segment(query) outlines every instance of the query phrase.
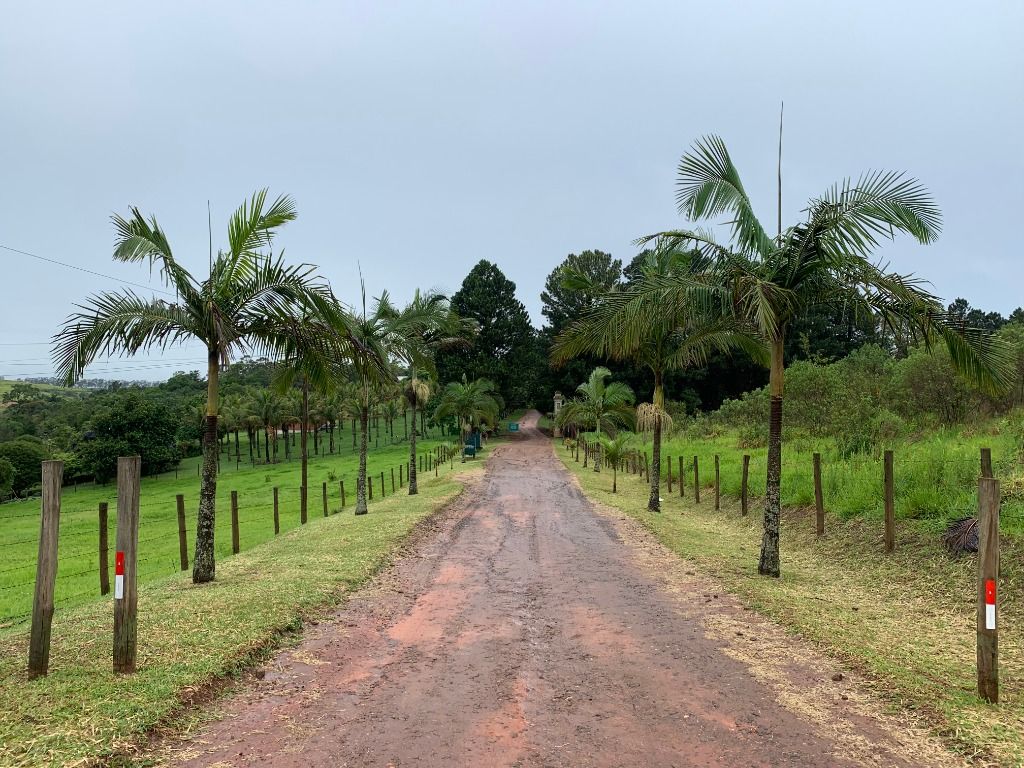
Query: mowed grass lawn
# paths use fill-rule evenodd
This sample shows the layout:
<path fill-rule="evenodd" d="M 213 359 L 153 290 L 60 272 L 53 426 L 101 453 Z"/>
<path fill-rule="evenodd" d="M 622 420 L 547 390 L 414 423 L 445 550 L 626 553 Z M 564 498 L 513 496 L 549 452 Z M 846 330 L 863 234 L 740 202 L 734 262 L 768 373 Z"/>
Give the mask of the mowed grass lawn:
<path fill-rule="evenodd" d="M 483 468 L 482 460 L 422 478 L 418 496 L 394 495 L 374 502 L 368 515 L 311 516 L 308 525 L 288 530 L 256 547 L 257 533 L 250 534 L 250 548 L 236 556 L 219 559 L 215 583 L 195 587 L 186 573 L 159 576 L 155 572 L 140 586 L 138 604 L 138 672 L 129 676 L 116 676 L 111 672 L 112 610 L 108 598 L 59 610 L 54 617 L 49 676 L 29 681 L 26 672 L 28 634 L 25 628 L 0 635 L 0 766 L 79 765 L 110 761 L 111 755 L 128 754 L 153 726 L 172 721 L 197 691 L 240 668 L 258 661 L 301 627 L 303 617 L 334 604 L 376 572 L 415 525 L 460 493 L 465 478 Z M 378 468 L 394 457 L 389 450 L 378 456 Z"/>
<path fill-rule="evenodd" d="M 291 449 L 292 460 L 284 462 L 283 449 L 279 449 L 279 464 L 249 466 L 247 445 L 243 441 L 240 469 L 236 469 L 234 446 L 222 458 L 222 471 L 219 476 L 216 527 L 216 553 L 219 564 L 231 555 L 231 491 L 238 492 L 240 543 L 242 552 L 273 537 L 273 487 L 279 487 L 279 519 L 282 533 L 300 525 L 300 465 L 297 447 Z M 84 485 L 63 488 L 59 539 L 59 559 L 55 597 L 56 613 L 86 602 L 99 600 L 98 507 L 102 501 L 108 502 L 109 568 L 112 572 L 116 537 L 116 482 L 104 486 Z M 142 479 L 139 534 L 139 584 L 143 584 L 180 571 L 176 494 L 184 494 L 190 565 L 193 552 L 199 487 L 198 457 L 183 462 L 176 475 L 172 472 Z M 30 619 L 38 547 L 40 500 L 34 499 L 0 505 L 0 636 L 23 627 Z M 329 511 L 341 511 L 340 482 L 345 481 L 346 513 L 353 512 L 358 458 L 345 434 L 335 454 L 309 457 L 308 518 L 323 517 L 322 483 L 328 482 Z M 384 471 L 385 497 L 391 497 L 391 474 L 394 470 L 396 490 L 399 482 L 399 466 L 408 462 L 408 442 L 373 448 L 372 430 L 367 472 L 374 485 L 374 504 L 382 499 L 380 473 Z M 417 440 L 418 453 L 430 452 L 441 440 Z"/>
<path fill-rule="evenodd" d="M 985 765 L 1024 765 L 1024 541 L 1017 535 L 1002 536 L 1000 602 L 1000 705 L 987 705 L 976 696 L 976 556 L 949 557 L 937 536 L 939 513 L 962 516 L 972 514 L 967 478 L 944 491 L 941 482 L 953 470 L 977 479 L 976 446 L 948 447 L 943 466 L 917 470 L 940 481 L 939 492 L 951 498 L 935 499 L 927 489 L 903 488 L 904 502 L 897 526 L 896 551 L 886 556 L 882 549 L 880 465 L 863 467 L 864 476 L 836 477 L 825 483 L 826 535 L 819 539 L 814 534 L 813 485 L 809 493 L 810 459 L 790 453 L 783 464 L 783 494 L 788 503 L 781 530 L 782 578 L 773 580 L 756 574 L 763 516 L 764 463 L 751 464 L 749 515 L 742 518 L 738 498 L 740 472 L 735 439 L 707 442 L 669 443 L 675 455 L 688 455 L 685 499 L 663 487 L 662 513 L 647 512 L 648 483 L 634 475 L 619 473 L 617 494 L 611 494 L 612 471 L 585 469 L 555 440 L 555 452 L 578 477 L 585 493 L 594 500 L 627 513 L 647 527 L 663 544 L 719 581 L 751 607 L 810 640 L 865 673 L 892 705 L 917 711 L 956 748 Z M 722 510 L 714 511 L 714 452 L 722 454 Z M 936 514 L 912 520 L 914 494 L 935 500 Z M 692 456 L 697 453 L 701 472 L 701 504 L 693 502 Z M 808 464 L 807 469 L 793 467 L 793 456 Z M 975 468 L 952 470 L 970 459 Z M 897 450 L 897 490 L 902 467 Z M 831 511 L 835 503 L 845 510 L 840 516 Z"/>

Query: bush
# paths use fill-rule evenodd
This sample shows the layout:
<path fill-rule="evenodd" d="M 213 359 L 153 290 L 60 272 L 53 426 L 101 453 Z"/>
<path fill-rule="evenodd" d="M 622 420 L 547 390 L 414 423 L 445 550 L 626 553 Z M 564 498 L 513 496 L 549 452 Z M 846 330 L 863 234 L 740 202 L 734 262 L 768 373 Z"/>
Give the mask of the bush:
<path fill-rule="evenodd" d="M 0 458 L 5 459 L 13 466 L 14 472 L 11 486 L 13 493 L 21 496 L 26 489 L 41 483 L 41 463 L 49 458 L 49 453 L 44 443 L 37 438 L 25 436 L 0 444 Z"/>

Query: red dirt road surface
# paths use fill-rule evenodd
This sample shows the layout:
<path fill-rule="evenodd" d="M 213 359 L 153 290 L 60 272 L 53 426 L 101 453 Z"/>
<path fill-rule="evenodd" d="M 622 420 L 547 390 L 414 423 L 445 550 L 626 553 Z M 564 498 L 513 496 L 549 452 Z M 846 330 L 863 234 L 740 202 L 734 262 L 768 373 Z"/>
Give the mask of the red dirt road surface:
<path fill-rule="evenodd" d="M 435 517 L 398 562 L 327 621 L 308 629 L 299 645 L 280 654 L 223 704 L 223 716 L 183 742 L 165 745 L 164 758 L 185 766 L 723 766 L 891 766 L 954 765 L 958 762 L 919 730 L 881 714 L 862 681 L 774 627 L 752 615 L 618 514 L 593 507 L 555 456 L 550 441 L 534 429 L 537 414 L 532 413 L 519 436 L 493 450 L 485 471 L 449 509 Z"/>

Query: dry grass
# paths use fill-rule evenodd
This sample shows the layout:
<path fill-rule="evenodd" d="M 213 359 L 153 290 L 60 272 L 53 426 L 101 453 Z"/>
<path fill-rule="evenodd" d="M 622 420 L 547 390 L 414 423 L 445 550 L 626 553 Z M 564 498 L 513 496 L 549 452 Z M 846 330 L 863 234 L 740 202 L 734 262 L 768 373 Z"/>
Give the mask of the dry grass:
<path fill-rule="evenodd" d="M 975 649 L 976 562 L 972 556 L 953 560 L 943 551 L 934 533 L 912 521 L 900 521 L 895 554 L 882 553 L 882 531 L 878 521 L 862 518 L 845 521 L 828 515 L 826 536 L 818 540 L 813 533 L 813 516 L 805 510 L 788 510 L 783 523 L 783 578 L 775 580 L 756 575 L 761 526 L 759 505 L 752 499 L 750 517 L 741 518 L 737 500 L 724 498 L 720 513 L 713 510 L 713 492 L 704 490 L 701 505 L 694 505 L 691 492 L 685 501 L 664 491 L 663 513 L 646 511 L 647 484 L 635 477 L 619 474 L 619 494 L 611 494 L 611 473 L 584 470 L 559 446 L 555 451 L 579 479 L 584 491 L 598 502 L 624 511 L 647 527 L 663 544 L 723 583 L 747 605 L 794 631 L 868 676 L 895 711 L 914 710 L 958 752 L 985 765 L 1024 765 L 1024 610 L 1021 599 L 1024 552 L 1018 537 L 1003 541 L 1000 616 L 1001 705 L 991 707 L 976 696 Z"/>

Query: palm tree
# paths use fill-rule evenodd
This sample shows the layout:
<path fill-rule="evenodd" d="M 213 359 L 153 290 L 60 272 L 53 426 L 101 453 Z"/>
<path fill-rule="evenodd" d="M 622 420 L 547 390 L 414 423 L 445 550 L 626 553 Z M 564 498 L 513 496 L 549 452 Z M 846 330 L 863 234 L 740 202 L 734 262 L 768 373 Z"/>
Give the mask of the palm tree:
<path fill-rule="evenodd" d="M 763 344 L 752 327 L 731 316 L 711 317 L 689 302 L 670 303 L 659 300 L 656 289 L 662 280 L 676 272 L 687 271 L 692 254 L 666 249 L 659 249 L 647 253 L 640 265 L 640 278 L 624 290 L 616 289 L 599 297 L 592 310 L 570 325 L 556 340 L 551 351 L 556 364 L 584 354 L 618 360 L 630 360 L 648 369 L 654 378 L 652 401 L 637 408 L 637 429 L 653 433 L 648 510 L 660 512 L 661 445 L 662 427 L 672 423 L 665 409 L 664 378 L 667 373 L 706 364 L 707 356 L 714 351 L 727 352 L 740 347 L 758 359 L 767 360 Z M 581 274 L 568 273 L 564 277 L 566 287 L 592 291 Z"/>
<path fill-rule="evenodd" d="M 983 386 L 997 390 L 1009 380 L 1009 354 L 993 337 L 954 320 L 914 276 L 888 272 L 870 260 L 879 243 L 902 231 L 924 245 L 937 239 L 941 226 L 941 214 L 930 194 L 917 180 L 896 172 L 876 171 L 836 184 L 808 203 L 805 220 L 784 230 L 781 221 L 781 187 L 777 235 L 773 239 L 759 221 L 723 141 L 712 135 L 698 141 L 683 157 L 678 168 L 677 199 L 679 213 L 692 221 L 728 216 L 731 245 L 720 244 L 710 231 L 685 229 L 666 231 L 637 240 L 640 244 L 655 240 L 676 249 L 696 249 L 700 256 L 691 262 L 691 276 L 672 275 L 654 289 L 659 300 L 700 302 L 717 311 L 728 310 L 754 325 L 768 341 L 770 353 L 770 413 L 764 527 L 759 566 L 761 575 L 780 575 L 779 538 L 784 359 L 783 352 L 788 325 L 813 307 L 849 307 L 855 315 L 876 316 L 886 330 L 924 340 L 928 344 L 944 341 L 956 366 L 967 376 Z"/>
<path fill-rule="evenodd" d="M 633 420 L 632 406 L 635 401 L 634 393 L 627 384 L 620 382 L 606 382 L 612 375 L 609 369 L 599 366 L 592 371 L 587 382 L 582 383 L 576 388 L 577 396 L 565 402 L 558 416 L 558 426 L 562 428 L 573 426 L 579 429 L 587 430 L 614 435 L 618 429 L 629 425 Z M 599 463 L 595 460 L 595 471 L 599 471 Z"/>
<path fill-rule="evenodd" d="M 196 339 L 206 345 L 208 369 L 206 415 L 203 442 L 203 468 L 192 581 L 199 583 L 211 581 L 215 576 L 214 539 L 220 366 L 228 364 L 234 354 L 252 349 L 262 355 L 274 355 L 279 346 L 281 321 L 306 306 L 317 306 L 331 297 L 328 286 L 314 277 L 314 268 L 308 265 L 286 266 L 280 256 L 266 255 L 277 229 L 297 217 L 292 199 L 282 195 L 268 205 L 266 190 L 261 190 L 235 211 L 228 225 L 228 248 L 213 255 L 211 246 L 209 277 L 199 281 L 174 259 L 168 239 L 154 217 L 147 219 L 134 206 L 128 218 L 112 217 L 117 234 L 114 260 L 155 264 L 165 285 L 176 293 L 176 300 L 147 299 L 127 289 L 91 296 L 54 337 L 53 357 L 59 376 L 68 384 L 74 383 L 98 354 L 128 354 Z"/>
<path fill-rule="evenodd" d="M 451 417 L 458 421 L 463 446 L 467 441 L 474 428 L 482 422 L 494 423 L 503 407 L 497 386 L 491 381 L 483 378 L 468 382 L 464 376 L 462 382 L 450 382 L 442 392 L 434 416 L 435 420 Z"/>
<path fill-rule="evenodd" d="M 416 416 L 429 399 L 431 392 L 430 379 L 436 379 L 435 353 L 440 349 L 453 349 L 467 344 L 467 340 L 476 330 L 475 322 L 462 319 L 452 310 L 446 296 L 432 291 L 422 292 L 417 289 L 411 302 L 398 313 L 392 308 L 391 324 L 396 336 L 393 352 L 407 365 L 407 374 L 400 392 L 412 411 L 413 430 L 410 434 L 410 447 L 408 469 L 409 480 L 408 495 L 418 494 L 416 444 L 418 433 Z"/>
<path fill-rule="evenodd" d="M 599 436 L 599 439 L 606 465 L 610 464 L 613 470 L 613 485 L 612 492 L 617 494 L 617 470 L 626 456 L 628 449 L 631 436 L 625 432 L 619 432 L 613 437 L 603 435 Z"/>
<path fill-rule="evenodd" d="M 275 456 L 276 454 L 276 443 L 277 427 L 282 423 L 284 411 L 281 397 L 271 389 L 260 389 L 255 392 L 254 403 L 255 418 L 263 429 L 265 438 L 264 443 L 266 463 L 271 463 L 271 446 L 272 438 L 275 445 Z"/>

